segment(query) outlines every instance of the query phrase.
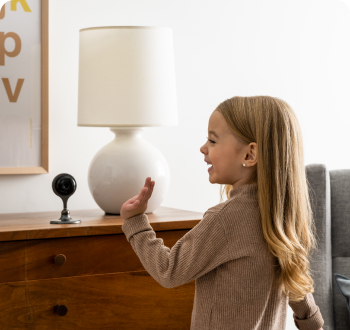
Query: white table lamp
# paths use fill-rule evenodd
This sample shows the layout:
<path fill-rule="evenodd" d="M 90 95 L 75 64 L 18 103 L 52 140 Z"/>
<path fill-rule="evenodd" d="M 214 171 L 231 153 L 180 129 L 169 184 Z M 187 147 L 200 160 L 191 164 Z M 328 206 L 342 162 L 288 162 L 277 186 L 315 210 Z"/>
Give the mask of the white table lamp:
<path fill-rule="evenodd" d="M 148 202 L 146 213 L 151 213 L 160 206 L 169 187 L 170 175 L 168 164 L 162 153 L 154 146 L 142 138 L 145 127 L 178 126 L 175 73 L 172 28 L 164 27 L 132 26 L 110 26 L 80 29 L 79 48 L 78 120 L 78 126 L 93 127 L 109 127 L 115 135 L 114 140 L 102 147 L 92 159 L 88 172 L 88 183 L 92 196 L 101 209 L 107 214 L 119 214 L 123 203 L 134 196 L 139 194 L 148 176 L 156 183 L 152 196 Z"/>

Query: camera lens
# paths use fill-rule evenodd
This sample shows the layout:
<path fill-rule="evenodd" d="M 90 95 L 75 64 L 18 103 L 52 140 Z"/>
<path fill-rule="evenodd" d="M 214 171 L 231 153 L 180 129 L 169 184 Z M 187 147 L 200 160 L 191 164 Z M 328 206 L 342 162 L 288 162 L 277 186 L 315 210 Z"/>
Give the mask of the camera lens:
<path fill-rule="evenodd" d="M 69 195 L 73 193 L 76 189 L 76 185 L 75 180 L 70 177 L 66 175 L 61 177 L 56 181 L 56 183 L 55 187 L 58 193 L 62 195 Z"/>

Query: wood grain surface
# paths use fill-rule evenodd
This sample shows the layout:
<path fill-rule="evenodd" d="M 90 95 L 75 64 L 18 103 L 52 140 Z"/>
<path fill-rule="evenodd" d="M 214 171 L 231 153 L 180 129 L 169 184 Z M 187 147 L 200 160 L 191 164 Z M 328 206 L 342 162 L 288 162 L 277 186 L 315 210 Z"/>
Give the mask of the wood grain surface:
<path fill-rule="evenodd" d="M 106 215 L 102 209 L 93 209 L 89 210 L 72 210 L 70 213 L 72 218 L 83 220 L 78 224 L 50 224 L 50 221 L 59 219 L 61 215 L 61 211 L 18 213 L 0 214 L 0 241 L 9 241 L 39 239 L 67 237 L 118 234 L 124 234 L 121 228 L 123 221 L 119 215 Z M 152 213 L 147 214 L 150 223 L 154 231 L 161 231 L 191 229 L 202 219 L 204 213 L 176 209 L 161 206 Z"/>

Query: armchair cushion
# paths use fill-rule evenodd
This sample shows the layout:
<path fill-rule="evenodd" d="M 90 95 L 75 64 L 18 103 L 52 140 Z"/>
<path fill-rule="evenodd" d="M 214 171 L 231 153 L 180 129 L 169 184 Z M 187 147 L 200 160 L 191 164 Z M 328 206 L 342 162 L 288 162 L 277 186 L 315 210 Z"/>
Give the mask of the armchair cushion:
<path fill-rule="evenodd" d="M 347 308 L 349 312 L 349 320 L 350 318 L 350 278 L 340 274 L 334 273 L 335 282 L 340 292 L 346 299 Z"/>

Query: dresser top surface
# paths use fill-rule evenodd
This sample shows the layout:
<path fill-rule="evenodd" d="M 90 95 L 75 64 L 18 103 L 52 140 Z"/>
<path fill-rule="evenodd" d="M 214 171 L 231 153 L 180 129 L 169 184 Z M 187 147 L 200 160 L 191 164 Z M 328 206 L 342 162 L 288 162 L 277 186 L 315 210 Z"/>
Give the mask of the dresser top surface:
<path fill-rule="evenodd" d="M 81 223 L 75 224 L 50 224 L 50 220 L 58 220 L 61 215 L 61 211 L 19 213 L 14 213 L 0 214 L 0 241 L 7 241 L 67 237 L 118 234 L 123 234 L 121 227 L 124 222 L 119 215 L 106 215 L 102 209 L 88 209 L 86 210 L 70 210 L 70 215 L 72 219 L 81 220 Z M 146 214 L 151 225 L 155 231 L 162 231 L 188 229 L 192 229 L 203 217 L 203 213 L 159 206 L 153 213 Z"/>

